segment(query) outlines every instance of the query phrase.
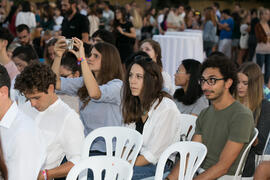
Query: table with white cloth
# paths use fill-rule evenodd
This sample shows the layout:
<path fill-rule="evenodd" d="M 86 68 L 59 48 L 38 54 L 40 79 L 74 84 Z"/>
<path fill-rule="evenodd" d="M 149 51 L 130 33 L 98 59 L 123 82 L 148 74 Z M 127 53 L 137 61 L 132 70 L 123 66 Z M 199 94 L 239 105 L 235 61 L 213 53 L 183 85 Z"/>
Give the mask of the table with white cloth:
<path fill-rule="evenodd" d="M 168 32 L 164 35 L 157 35 L 153 36 L 153 40 L 158 41 L 161 47 L 162 56 L 163 70 L 167 72 L 168 72 L 172 79 L 173 84 L 174 82 L 174 75 L 179 66 L 182 62 L 182 60 L 187 59 L 193 59 L 197 60 L 201 63 L 204 59 L 203 48 L 202 33 L 198 32 L 188 32 L 184 31 L 186 32 Z"/>

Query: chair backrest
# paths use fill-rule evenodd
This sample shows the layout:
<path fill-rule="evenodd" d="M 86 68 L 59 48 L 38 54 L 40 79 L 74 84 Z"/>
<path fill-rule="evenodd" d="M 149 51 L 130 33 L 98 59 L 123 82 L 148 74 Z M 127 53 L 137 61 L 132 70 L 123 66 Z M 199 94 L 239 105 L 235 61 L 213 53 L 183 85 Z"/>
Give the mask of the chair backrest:
<path fill-rule="evenodd" d="M 132 166 L 134 165 L 135 161 L 140 150 L 143 142 L 143 139 L 141 134 L 135 130 L 125 127 L 112 126 L 110 127 L 104 127 L 96 129 L 89 133 L 84 142 L 81 158 L 85 158 L 89 156 L 89 152 L 91 145 L 96 138 L 100 137 L 104 138 L 106 146 L 106 155 L 109 156 L 113 156 L 126 160 L 130 162 Z M 115 143 L 115 148 L 114 146 Z"/>
<path fill-rule="evenodd" d="M 266 143 L 265 144 L 265 145 L 262 155 L 270 155 L 270 132 L 269 132 Z"/>
<path fill-rule="evenodd" d="M 177 142 L 168 147 L 162 154 L 160 157 L 156 170 L 155 176 L 155 180 L 162 180 L 163 176 L 164 167 L 165 167 L 167 159 L 172 153 L 179 152 L 180 154 L 180 167 L 178 180 L 191 180 L 193 177 L 196 171 L 199 167 L 200 165 L 203 161 L 206 155 L 207 151 L 207 149 L 205 145 L 201 143 L 188 141 L 184 141 L 186 142 Z"/>
<path fill-rule="evenodd" d="M 185 140 L 190 141 L 191 141 L 192 137 L 195 132 L 196 122 L 197 116 L 192 115 L 188 114 L 180 114 L 179 118 L 180 122 L 180 140 L 187 141 Z"/>
<path fill-rule="evenodd" d="M 234 178 L 234 180 L 240 179 L 239 178 L 240 174 L 243 170 L 245 164 L 245 160 L 247 155 L 248 154 L 252 144 L 253 144 L 256 139 L 258 135 L 258 131 L 257 128 L 254 128 L 254 130 L 253 135 L 254 133 L 252 140 L 251 140 L 246 148 L 242 154 L 241 158 L 238 165 Z"/>
<path fill-rule="evenodd" d="M 91 169 L 93 173 L 93 179 L 96 180 L 102 180 L 104 175 L 104 171 L 105 171 L 105 175 L 104 179 L 107 180 L 116 180 L 114 179 L 121 180 L 131 180 L 133 172 L 133 166 L 129 163 L 126 161 L 116 157 L 100 156 L 93 156 L 82 160 L 75 164 L 68 174 L 66 180 L 77 180 L 77 178 L 82 171 L 86 171 L 86 169 Z"/>

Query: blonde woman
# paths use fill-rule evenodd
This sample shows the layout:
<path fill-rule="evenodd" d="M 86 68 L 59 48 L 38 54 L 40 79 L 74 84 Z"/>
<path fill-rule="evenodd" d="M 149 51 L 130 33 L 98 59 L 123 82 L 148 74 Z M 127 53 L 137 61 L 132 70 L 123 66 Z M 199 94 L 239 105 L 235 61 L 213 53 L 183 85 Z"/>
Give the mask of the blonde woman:
<path fill-rule="evenodd" d="M 259 134 L 249 153 L 242 176 L 245 177 L 252 177 L 254 173 L 255 167 L 255 155 L 261 155 L 265 145 L 270 128 L 270 102 L 264 99 L 263 90 L 264 81 L 263 79 L 263 75 L 259 66 L 253 62 L 249 62 L 241 65 L 237 75 L 238 77 L 238 82 L 236 91 L 235 95 L 236 99 L 249 108 L 253 113 L 255 123 L 256 127 L 259 131 Z"/>

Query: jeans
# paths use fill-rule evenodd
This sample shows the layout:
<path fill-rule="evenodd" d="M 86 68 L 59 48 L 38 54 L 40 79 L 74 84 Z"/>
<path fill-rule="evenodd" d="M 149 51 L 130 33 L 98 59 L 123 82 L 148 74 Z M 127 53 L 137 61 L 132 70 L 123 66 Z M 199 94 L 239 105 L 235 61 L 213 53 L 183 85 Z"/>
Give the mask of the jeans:
<path fill-rule="evenodd" d="M 267 84 L 270 76 L 270 54 L 256 54 L 256 60 L 258 65 L 262 68 L 264 64 L 265 65 L 264 78 L 265 84 Z"/>
<path fill-rule="evenodd" d="M 141 179 L 153 176 L 155 176 L 156 169 L 157 165 L 149 164 L 148 165 L 142 166 L 134 166 L 133 171 L 133 175 L 132 180 L 141 180 Z M 170 164 L 169 166 L 167 162 L 166 164 L 165 167 L 165 172 L 167 172 L 171 169 Z"/>

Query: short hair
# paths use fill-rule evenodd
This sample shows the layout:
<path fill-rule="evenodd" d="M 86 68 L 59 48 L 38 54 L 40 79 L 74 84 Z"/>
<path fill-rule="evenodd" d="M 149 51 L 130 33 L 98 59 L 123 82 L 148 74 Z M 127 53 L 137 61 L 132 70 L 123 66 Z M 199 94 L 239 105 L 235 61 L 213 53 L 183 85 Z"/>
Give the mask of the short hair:
<path fill-rule="evenodd" d="M 256 13 L 257 16 L 257 12 L 258 12 L 256 8 L 252 8 L 250 11 L 251 15 L 255 13 Z"/>
<path fill-rule="evenodd" d="M 232 95 L 237 85 L 237 72 L 235 63 L 231 60 L 227 59 L 229 58 L 225 56 L 218 56 L 214 55 L 209 57 L 203 62 L 202 66 L 201 73 L 202 74 L 206 68 L 218 68 L 225 81 L 229 80 L 227 79 L 232 79 L 233 82 L 229 90 Z"/>
<path fill-rule="evenodd" d="M 11 82 L 9 75 L 5 67 L 0 64 L 0 88 L 4 86 L 8 87 L 8 90 L 10 90 Z"/>
<path fill-rule="evenodd" d="M 220 7 L 220 6 L 218 2 L 214 2 L 213 4 L 218 10 Z"/>
<path fill-rule="evenodd" d="M 27 30 L 28 33 L 30 33 L 30 28 L 25 24 L 21 24 L 16 27 L 16 32 L 17 32 L 21 33 L 22 31 Z"/>
<path fill-rule="evenodd" d="M 223 13 L 230 16 L 231 14 L 231 10 L 229 9 L 225 9 L 221 12 Z"/>
<path fill-rule="evenodd" d="M 0 39 L 7 40 L 8 42 L 7 48 L 10 44 L 11 44 L 14 38 L 13 36 L 7 28 L 0 27 Z"/>
<path fill-rule="evenodd" d="M 32 93 L 36 90 L 40 92 L 48 93 L 48 89 L 51 84 L 55 87 L 56 85 L 56 75 L 51 69 L 48 65 L 38 62 L 34 63 L 32 63 L 28 66 L 17 76 L 14 87 L 16 89 L 21 93 L 25 94 Z"/>
<path fill-rule="evenodd" d="M 21 4 L 22 8 L 22 12 L 27 12 L 31 11 L 31 9 L 30 2 L 26 1 L 23 1 Z"/>
<path fill-rule="evenodd" d="M 36 52 L 32 46 L 30 45 L 23 45 L 25 46 L 20 46 L 18 47 L 13 51 L 12 58 L 16 57 L 24 61 L 29 64 L 32 61 L 38 61 L 38 56 Z"/>
<path fill-rule="evenodd" d="M 113 33 L 110 32 L 104 29 L 100 29 L 96 31 L 95 31 L 92 36 L 93 37 L 98 37 L 100 38 L 105 42 L 115 45 L 116 41 L 115 37 L 114 37 Z"/>

